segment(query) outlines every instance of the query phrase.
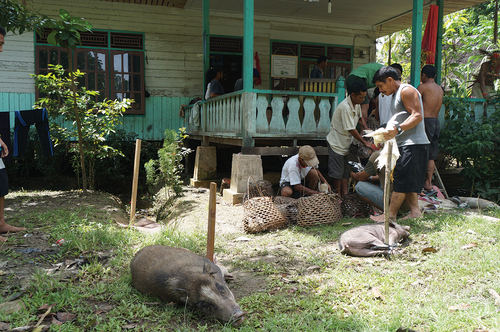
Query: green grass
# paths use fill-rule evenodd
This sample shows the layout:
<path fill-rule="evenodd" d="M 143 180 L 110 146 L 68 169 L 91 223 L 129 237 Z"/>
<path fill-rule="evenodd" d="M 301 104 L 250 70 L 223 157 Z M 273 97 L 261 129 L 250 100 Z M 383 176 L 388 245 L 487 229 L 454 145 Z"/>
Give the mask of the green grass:
<path fill-rule="evenodd" d="M 252 239 L 248 242 L 234 242 L 235 234 L 216 237 L 216 254 L 230 270 L 242 270 L 265 280 L 265 290 L 252 291 L 237 302 L 248 313 L 246 321 L 238 328 L 209 319 L 190 309 L 161 302 L 156 298 L 141 294 L 132 287 L 128 265 L 135 252 L 143 246 L 154 244 L 185 247 L 203 256 L 206 244 L 204 229 L 183 235 L 174 228 L 167 228 L 161 233 L 151 235 L 118 227 L 112 222 L 103 218 L 92 208 L 81 207 L 70 211 L 61 209 L 25 215 L 19 223 L 29 228 L 35 225 L 50 234 L 50 243 L 64 237 L 66 241 L 60 253 L 45 259 L 52 263 L 68 258 L 85 257 L 89 260 L 71 279 L 59 279 L 39 269 L 31 279 L 22 300 L 27 309 L 10 315 L 0 314 L 0 320 L 16 327 L 32 324 L 38 320 L 38 308 L 45 304 L 56 304 L 52 311 L 76 314 L 76 319 L 61 326 L 52 326 L 50 331 L 118 331 L 128 324 L 137 324 L 135 331 L 393 331 L 402 326 L 419 331 L 470 331 L 481 328 L 491 331 L 500 331 L 499 308 L 489 293 L 490 288 L 500 293 L 500 222 L 454 214 L 432 215 L 405 223 L 412 227 L 411 243 L 400 253 L 390 258 L 354 258 L 339 254 L 336 242 L 340 233 L 346 229 L 340 223 L 307 228 L 293 227 L 275 232 L 246 236 Z M 3 295 L 7 297 L 19 289 L 5 275 L 0 285 L 13 287 Z M 18 252 L 10 251 L 4 254 L 6 259 L 23 260 Z M 469 309 L 454 311 L 448 309 L 462 303 L 470 305 Z M 99 252 L 109 253 L 107 261 L 99 260 Z M 460 248 L 468 243 L 477 243 L 476 247 L 465 250 Z M 421 250 L 432 246 L 438 252 L 429 254 Z M 101 305 L 111 306 L 107 312 L 96 312 Z M 381 292 L 382 298 L 373 297 L 374 287 Z M 306 269 L 314 264 L 321 268 L 319 272 Z M 369 221 L 352 219 L 355 226 Z M 489 215 L 499 218 L 500 212 L 496 210 Z"/>

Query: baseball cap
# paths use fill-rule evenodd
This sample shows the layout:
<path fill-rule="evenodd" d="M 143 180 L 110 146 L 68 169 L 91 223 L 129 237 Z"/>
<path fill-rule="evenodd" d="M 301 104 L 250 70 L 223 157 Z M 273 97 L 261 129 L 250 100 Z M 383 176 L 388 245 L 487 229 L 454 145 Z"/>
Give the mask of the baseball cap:
<path fill-rule="evenodd" d="M 255 67 L 253 70 L 253 77 L 260 77 L 260 73 Z"/>
<path fill-rule="evenodd" d="M 305 162 L 307 166 L 312 167 L 316 167 L 319 163 L 319 161 L 317 157 L 314 149 L 309 145 L 304 145 L 306 146 L 302 146 L 299 150 L 299 157 Z"/>

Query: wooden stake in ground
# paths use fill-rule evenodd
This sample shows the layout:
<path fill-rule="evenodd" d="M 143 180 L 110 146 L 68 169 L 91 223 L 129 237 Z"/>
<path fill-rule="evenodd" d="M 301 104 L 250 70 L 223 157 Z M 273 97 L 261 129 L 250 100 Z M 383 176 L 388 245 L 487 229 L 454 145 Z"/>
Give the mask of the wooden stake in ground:
<path fill-rule="evenodd" d="M 134 165 L 133 181 L 132 188 L 131 201 L 130 216 L 129 227 L 133 224 L 135 220 L 136 204 L 137 195 L 138 181 L 140 162 L 141 141 L 142 140 L 138 139 L 136 141 L 136 145 Z"/>
<path fill-rule="evenodd" d="M 389 209 L 390 203 L 390 193 L 391 175 L 393 166 L 392 165 L 392 148 L 393 142 L 389 141 L 384 144 L 388 144 L 388 149 L 389 153 L 387 155 L 387 160 L 385 172 L 384 195 L 384 200 L 385 234 L 385 243 L 389 245 L 389 223 L 390 213 Z"/>
<path fill-rule="evenodd" d="M 209 209 L 208 220 L 207 248 L 207 258 L 213 262 L 214 260 L 213 255 L 214 257 L 214 245 L 215 231 L 216 209 L 216 205 L 217 185 L 215 182 L 211 182 L 210 185 Z"/>

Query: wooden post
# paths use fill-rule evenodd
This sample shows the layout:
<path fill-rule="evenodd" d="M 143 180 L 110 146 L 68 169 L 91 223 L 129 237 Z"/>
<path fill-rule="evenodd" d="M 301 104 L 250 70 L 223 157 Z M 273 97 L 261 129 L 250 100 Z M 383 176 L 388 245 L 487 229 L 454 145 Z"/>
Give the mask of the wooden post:
<path fill-rule="evenodd" d="M 137 139 L 136 142 L 135 158 L 134 165 L 133 182 L 132 187 L 131 202 L 130 217 L 129 226 L 133 224 L 135 220 L 136 203 L 137 195 L 138 181 L 140 162 L 141 139 Z"/>
<path fill-rule="evenodd" d="M 384 195 L 384 214 L 385 220 L 384 218 L 385 224 L 385 243 L 389 245 L 389 223 L 390 213 L 389 208 L 390 204 L 389 199 L 390 201 L 390 189 L 392 168 L 392 148 L 393 142 L 391 141 L 386 142 L 387 146 L 389 152 L 387 156 L 387 160 L 385 172 Z"/>
<path fill-rule="evenodd" d="M 211 182 L 210 185 L 209 209 L 208 220 L 207 246 L 207 258 L 213 262 L 214 250 L 215 226 L 216 214 L 216 205 L 217 185 L 215 182 Z"/>

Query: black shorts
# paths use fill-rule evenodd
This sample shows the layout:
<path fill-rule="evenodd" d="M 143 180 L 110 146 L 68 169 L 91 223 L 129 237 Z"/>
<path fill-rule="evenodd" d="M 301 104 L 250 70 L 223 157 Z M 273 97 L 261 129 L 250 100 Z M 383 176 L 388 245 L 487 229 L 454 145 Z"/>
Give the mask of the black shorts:
<path fill-rule="evenodd" d="M 394 181 L 393 186 L 393 191 L 400 193 L 408 193 L 412 192 L 416 193 L 420 193 L 422 190 L 426 176 L 429 151 L 429 144 L 423 144 L 421 145 L 410 145 L 399 147 L 400 156 L 396 163 L 396 164 L 393 174 Z"/>
<path fill-rule="evenodd" d="M 329 157 L 328 162 L 328 175 L 334 179 L 340 180 L 343 179 L 349 179 L 351 170 L 350 164 L 349 166 L 348 162 L 348 154 L 344 156 L 340 155 L 335 152 L 328 146 Z"/>
<path fill-rule="evenodd" d="M 425 131 L 427 136 L 430 143 L 429 160 L 435 160 L 437 159 L 438 149 L 439 135 L 440 129 L 440 124 L 439 119 L 435 118 L 424 118 L 425 127 Z"/>
<path fill-rule="evenodd" d="M 6 196 L 8 194 L 9 190 L 8 179 L 7 172 L 6 168 L 2 168 L 4 169 L 0 169 L 0 197 Z"/>
<path fill-rule="evenodd" d="M 281 190 L 285 187 L 289 187 L 291 188 L 293 192 L 291 197 L 296 199 L 306 196 L 302 194 L 299 191 L 295 190 L 294 186 L 291 185 L 290 182 L 283 182 L 280 186 L 280 193 L 281 195 Z M 306 178 L 304 185 L 306 187 L 308 187 L 309 183 Z"/>

